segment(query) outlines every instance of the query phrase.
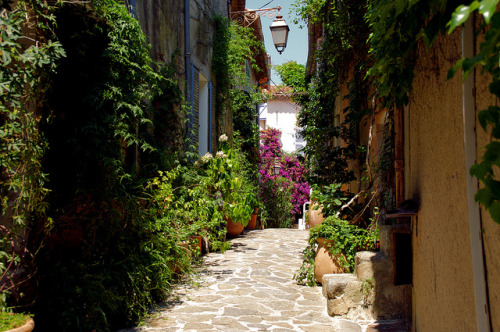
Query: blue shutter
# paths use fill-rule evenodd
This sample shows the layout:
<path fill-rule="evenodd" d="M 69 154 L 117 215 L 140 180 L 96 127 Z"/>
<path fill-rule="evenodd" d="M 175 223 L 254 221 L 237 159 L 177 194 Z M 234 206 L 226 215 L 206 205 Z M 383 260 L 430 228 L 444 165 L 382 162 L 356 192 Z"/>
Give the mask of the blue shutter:
<path fill-rule="evenodd" d="M 208 133 L 209 131 L 208 139 L 208 143 L 209 151 L 214 154 L 215 150 L 213 145 L 214 139 L 213 141 L 213 136 L 215 132 L 213 126 L 214 128 L 214 112 L 215 114 L 214 106 L 215 106 L 213 102 L 214 100 L 214 87 L 211 81 L 208 84 L 208 97 L 209 99 L 208 104 L 209 108 L 208 117 Z"/>
<path fill-rule="evenodd" d="M 136 0 L 128 0 L 126 1 L 127 5 L 127 8 L 132 15 L 136 18 Z"/>

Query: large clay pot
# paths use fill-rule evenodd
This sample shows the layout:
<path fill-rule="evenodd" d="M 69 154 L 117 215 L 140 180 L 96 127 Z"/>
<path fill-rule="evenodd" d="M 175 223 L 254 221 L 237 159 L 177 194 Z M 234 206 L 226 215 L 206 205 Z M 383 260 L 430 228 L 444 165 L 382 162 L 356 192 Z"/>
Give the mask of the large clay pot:
<path fill-rule="evenodd" d="M 250 230 L 255 230 L 256 228 L 257 220 L 257 216 L 256 214 L 252 214 L 250 220 L 248 224 L 245 228 L 245 229 Z"/>
<path fill-rule="evenodd" d="M 322 283 L 322 279 L 323 275 L 328 274 L 335 274 L 344 272 L 339 263 L 338 262 L 338 258 L 334 256 L 328 251 L 327 246 L 332 240 L 325 241 L 325 238 L 318 238 L 318 248 L 316 252 L 314 274 L 317 282 Z"/>
<path fill-rule="evenodd" d="M 229 237 L 236 237 L 242 233 L 244 229 L 244 226 L 240 223 L 235 223 L 230 219 L 232 218 L 228 217 L 224 219 L 227 220 L 227 234 L 225 234 Z"/>
<path fill-rule="evenodd" d="M 314 207 L 319 205 L 316 203 L 312 203 L 309 207 L 309 213 L 308 222 L 309 228 L 312 228 L 316 226 L 321 224 L 325 219 L 323 216 L 321 207 L 315 210 Z"/>
<path fill-rule="evenodd" d="M 33 319 L 31 318 L 27 320 L 27 321 L 25 324 L 19 327 L 12 329 L 4 331 L 6 332 L 29 332 L 33 331 L 35 324 Z"/>

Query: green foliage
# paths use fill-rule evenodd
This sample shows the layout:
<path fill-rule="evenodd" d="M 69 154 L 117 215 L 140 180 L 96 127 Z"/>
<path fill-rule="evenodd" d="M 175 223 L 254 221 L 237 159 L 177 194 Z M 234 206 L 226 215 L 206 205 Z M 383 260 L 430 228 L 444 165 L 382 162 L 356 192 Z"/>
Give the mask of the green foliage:
<path fill-rule="evenodd" d="M 315 256 L 317 244 L 313 245 L 309 244 L 302 253 L 303 253 L 303 263 L 295 275 L 294 273 L 293 279 L 297 281 L 298 284 L 312 287 L 318 285 L 314 275 L 315 261 Z"/>
<path fill-rule="evenodd" d="M 65 55 L 60 43 L 53 39 L 43 37 L 43 32 L 53 25 L 52 6 L 46 5 L 38 1 L 20 1 L 13 10 L 4 1 L 0 10 L 0 52 L 2 59 L 2 65 L 0 71 L 0 213 L 9 226 L 0 228 L 0 276 L 3 281 L 0 287 L 0 311 L 5 310 L 7 297 L 12 291 L 17 298 L 19 294 L 19 288 L 26 276 L 18 270 L 23 266 L 25 273 L 28 262 L 20 260 L 30 257 L 26 250 L 25 236 L 27 228 L 40 216 L 44 214 L 47 208 L 45 198 L 48 192 L 46 187 L 47 175 L 41 168 L 41 162 L 46 146 L 46 141 L 39 131 L 40 118 L 36 111 L 37 106 L 43 98 L 44 92 L 48 87 L 46 76 L 57 69 L 57 61 Z M 38 16 L 35 24 L 31 23 L 31 28 L 40 30 L 33 43 L 26 43 L 23 29 L 32 22 L 33 14 Z"/>
<path fill-rule="evenodd" d="M 214 38 L 214 53 L 212 59 L 212 68 L 215 74 L 217 83 L 216 106 L 220 127 L 222 119 L 229 114 L 233 118 L 234 128 L 238 141 L 250 162 L 256 153 L 258 146 L 258 126 L 256 120 L 256 112 L 255 107 L 261 100 L 260 94 L 251 89 L 249 74 L 247 70 L 247 65 L 255 70 L 260 70 L 256 63 L 256 55 L 265 52 L 262 42 L 257 39 L 250 28 L 240 26 L 234 22 L 230 23 L 226 18 L 216 17 L 216 28 Z"/>
<path fill-rule="evenodd" d="M 346 192 L 341 191 L 341 184 L 332 183 L 334 184 L 324 185 L 323 187 L 315 186 L 313 189 L 313 193 L 311 197 L 311 200 L 318 203 L 315 207 L 317 210 L 321 205 L 322 209 L 321 213 L 324 217 L 335 216 L 342 206 L 352 195 L 348 196 Z"/>
<path fill-rule="evenodd" d="M 273 181 L 265 181 L 261 182 L 261 195 L 264 199 L 262 209 L 262 213 L 261 217 L 267 228 L 286 228 L 291 226 L 294 221 L 293 215 L 291 212 L 294 208 L 292 202 L 293 184 L 283 176 L 279 176 Z"/>
<path fill-rule="evenodd" d="M 305 65 L 299 64 L 295 61 L 289 61 L 281 65 L 274 65 L 273 68 L 278 74 L 280 76 L 283 83 L 286 86 L 292 87 L 294 92 L 303 92 L 306 90 L 305 73 Z"/>
<path fill-rule="evenodd" d="M 375 286 L 375 279 L 372 277 L 370 277 L 365 280 L 361 282 L 361 293 L 363 296 L 363 301 L 365 306 L 369 304 L 369 298 Z"/>
<path fill-rule="evenodd" d="M 189 235 L 189 228 L 158 212 L 161 204 L 152 198 L 165 193 L 161 191 L 155 195 L 143 190 L 145 180 L 140 178 L 169 165 L 167 148 L 159 149 L 161 136 L 151 122 L 161 119 L 160 111 L 175 112 L 176 103 L 180 102 L 180 91 L 173 77 L 175 71 L 154 62 L 149 55 L 149 47 L 138 23 L 121 3 L 110 0 L 82 4 L 64 3 L 55 12 L 57 27 L 54 32 L 68 56 L 59 62 L 59 72 L 50 76 L 51 89 L 43 105 L 43 127 L 49 147 L 44 157 L 43 170 L 50 172 L 50 206 L 42 223 L 35 228 L 33 242 L 45 245 L 38 253 L 37 257 L 39 293 L 34 307 L 38 326 L 42 329 L 49 327 L 59 330 L 105 330 L 122 327 L 138 320 L 158 301 L 164 297 L 181 272 L 190 270 L 190 257 L 179 243 Z"/>
<path fill-rule="evenodd" d="M 338 262 L 343 270 L 347 273 L 353 273 L 355 265 L 355 255 L 357 251 L 374 250 L 377 248 L 377 242 L 379 237 L 379 233 L 377 228 L 367 230 L 351 224 L 347 221 L 334 216 L 330 216 L 321 224 L 310 229 L 309 238 L 309 244 L 303 252 L 304 259 L 301 267 L 294 276 L 294 280 L 301 284 L 308 286 L 314 286 L 317 284 L 314 276 L 315 260 L 315 255 L 317 251 L 319 238 L 325 239 L 326 246 L 328 250 L 333 256 L 338 258 Z"/>
<path fill-rule="evenodd" d="M 0 312 L 0 331 L 5 331 L 13 329 L 19 327 L 23 325 L 29 320 L 31 316 L 30 315 L 22 314 L 15 314 L 7 312 Z"/>
<path fill-rule="evenodd" d="M 201 186 L 212 195 L 212 199 L 220 205 L 222 214 L 226 217 L 230 217 L 235 223 L 239 223 L 246 226 L 255 207 L 257 206 L 256 187 L 252 186 L 252 179 L 242 164 L 247 162 L 241 151 L 237 148 L 231 148 L 226 136 L 222 135 L 219 142 L 221 149 L 215 156 L 208 154 L 202 157 L 198 164 L 200 165 L 199 172 L 203 177 L 200 182 Z"/>
<path fill-rule="evenodd" d="M 310 171 L 309 176 L 309 182 L 314 184 L 347 183 L 355 179 L 354 173 L 347 169 L 349 160 L 364 159 L 357 152 L 359 124 L 363 116 L 367 114 L 366 102 L 352 103 L 348 109 L 342 110 L 337 105 L 338 89 L 348 81 L 346 69 L 352 65 L 359 71 L 359 75 L 354 75 L 349 86 L 350 99 L 364 101 L 368 95 L 367 85 L 363 74 L 366 70 L 366 57 L 367 53 L 366 40 L 368 36 L 368 30 L 363 18 L 365 1 L 343 1 L 337 2 L 321 0 L 300 0 L 295 3 L 298 12 L 304 20 L 310 20 L 315 23 L 322 24 L 324 31 L 323 44 L 314 55 L 317 63 L 317 73 L 309 84 L 308 93 L 299 99 L 302 109 L 298 117 L 298 125 L 303 129 L 301 134 L 307 142 L 304 152 L 308 158 Z M 335 143 L 341 137 L 347 144 L 341 146 Z M 339 120 L 342 114 L 346 114 L 344 122 Z"/>
<path fill-rule="evenodd" d="M 338 262 L 343 269 L 347 272 L 353 272 L 355 264 L 355 255 L 357 251 L 366 250 L 372 250 L 376 249 L 376 244 L 379 234 L 378 229 L 368 230 L 361 228 L 351 224 L 347 221 L 334 217 L 329 217 L 321 224 L 311 229 L 310 230 L 309 244 L 317 243 L 317 238 L 324 238 L 329 241 L 327 246 L 332 255 L 339 258 Z"/>
<path fill-rule="evenodd" d="M 367 5 L 366 19 L 370 28 L 370 56 L 375 60 L 367 74 L 372 77 L 377 95 L 381 100 L 381 107 L 401 106 L 408 103 L 408 98 L 412 85 L 415 54 L 420 38 L 428 48 L 433 44 L 439 34 L 445 32 L 446 24 L 451 16 L 452 6 L 447 6 L 447 1 L 439 0 L 414 2 L 403 0 L 394 1 L 380 0 L 368 0 Z"/>

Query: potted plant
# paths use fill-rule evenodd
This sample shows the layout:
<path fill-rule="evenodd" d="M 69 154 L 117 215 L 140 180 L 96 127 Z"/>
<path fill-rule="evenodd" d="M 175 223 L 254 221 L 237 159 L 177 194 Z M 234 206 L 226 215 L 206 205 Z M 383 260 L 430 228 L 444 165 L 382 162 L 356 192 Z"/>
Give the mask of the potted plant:
<path fill-rule="evenodd" d="M 31 332 L 34 328 L 34 321 L 29 314 L 20 313 L 16 313 L 2 312 L 0 315 L 0 331 L 9 332 Z"/>

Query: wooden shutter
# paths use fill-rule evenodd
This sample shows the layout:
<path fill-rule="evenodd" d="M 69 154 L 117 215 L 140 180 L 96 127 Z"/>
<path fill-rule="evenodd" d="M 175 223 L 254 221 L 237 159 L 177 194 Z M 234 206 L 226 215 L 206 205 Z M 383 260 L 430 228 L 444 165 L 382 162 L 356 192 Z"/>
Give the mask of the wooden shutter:
<path fill-rule="evenodd" d="M 192 111 L 193 121 L 192 125 L 193 133 L 193 144 L 197 145 L 198 147 L 199 141 L 199 86 L 199 71 L 195 68 L 193 68 L 193 107 Z"/>
<path fill-rule="evenodd" d="M 216 120 L 215 97 L 215 86 L 211 83 L 213 82 L 209 82 L 209 138 L 209 148 L 213 154 L 217 151 L 217 139 Z"/>

